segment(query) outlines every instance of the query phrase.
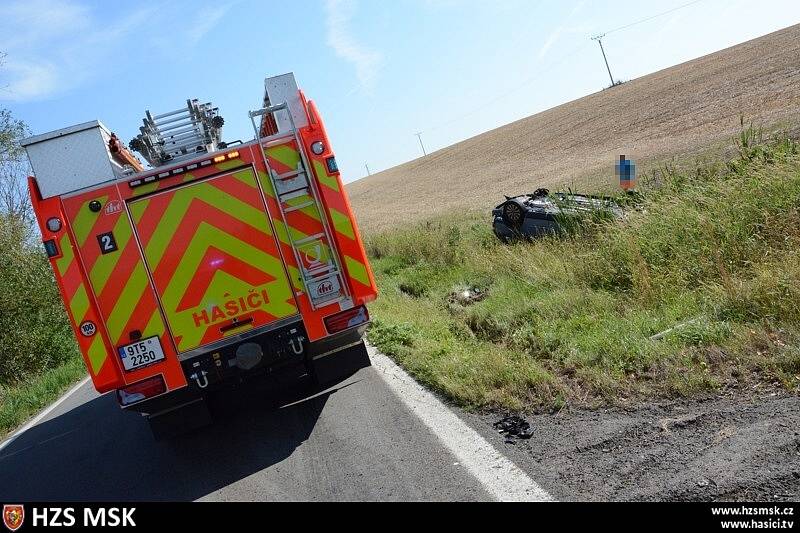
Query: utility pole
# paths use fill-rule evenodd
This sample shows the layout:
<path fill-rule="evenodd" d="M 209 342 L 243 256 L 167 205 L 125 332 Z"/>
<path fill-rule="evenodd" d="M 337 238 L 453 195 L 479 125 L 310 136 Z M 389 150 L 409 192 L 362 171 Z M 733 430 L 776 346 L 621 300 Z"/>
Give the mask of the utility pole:
<path fill-rule="evenodd" d="M 418 137 L 421 148 L 422 148 L 423 154 L 425 157 L 427 154 L 421 137 L 422 133 L 423 132 L 418 132 L 420 133 L 416 133 L 417 138 Z"/>
<path fill-rule="evenodd" d="M 602 39 L 606 34 L 602 34 L 591 38 L 592 40 L 596 40 L 599 43 L 601 50 L 610 79 L 611 83 L 611 86 L 614 86 L 615 82 L 611 73 L 610 69 L 604 49 L 602 43 Z"/>
<path fill-rule="evenodd" d="M 365 166 L 368 176 L 371 176 L 371 173 L 367 163 L 365 161 Z"/>

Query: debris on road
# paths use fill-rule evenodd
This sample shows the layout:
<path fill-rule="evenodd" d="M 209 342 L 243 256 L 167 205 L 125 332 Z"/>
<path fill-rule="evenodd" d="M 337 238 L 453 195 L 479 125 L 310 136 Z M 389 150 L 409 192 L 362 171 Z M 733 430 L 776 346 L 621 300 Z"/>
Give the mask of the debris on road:
<path fill-rule="evenodd" d="M 531 438 L 533 433 L 529 423 L 520 416 L 512 415 L 507 416 L 492 425 L 499 433 L 505 437 L 505 442 L 511 444 L 515 444 L 515 439 L 526 440 Z"/>

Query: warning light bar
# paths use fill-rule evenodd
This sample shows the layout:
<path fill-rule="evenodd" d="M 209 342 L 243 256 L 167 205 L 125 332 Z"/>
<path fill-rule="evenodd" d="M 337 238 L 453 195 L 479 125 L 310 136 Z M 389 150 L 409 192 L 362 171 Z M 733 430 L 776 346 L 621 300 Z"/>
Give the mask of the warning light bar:
<path fill-rule="evenodd" d="M 219 155 L 213 158 L 194 163 L 181 167 L 151 175 L 131 181 L 128 183 L 131 188 L 135 188 L 152 183 L 159 180 L 175 176 L 214 164 L 238 158 L 240 155 L 239 151 L 233 151 L 226 154 Z"/>

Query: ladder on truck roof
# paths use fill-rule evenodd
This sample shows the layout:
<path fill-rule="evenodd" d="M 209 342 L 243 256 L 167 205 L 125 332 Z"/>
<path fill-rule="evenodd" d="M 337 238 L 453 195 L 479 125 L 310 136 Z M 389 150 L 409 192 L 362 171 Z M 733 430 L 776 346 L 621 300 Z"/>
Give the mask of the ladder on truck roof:
<path fill-rule="evenodd" d="M 193 157 L 199 153 L 209 153 L 217 150 L 221 141 L 221 130 L 225 120 L 219 115 L 218 108 L 213 108 L 211 103 L 200 104 L 197 99 L 188 100 L 185 108 L 154 116 L 147 109 L 139 135 L 130 142 L 130 147 L 140 153 L 154 168 L 170 162 L 176 162 Z"/>
<path fill-rule="evenodd" d="M 284 227 L 300 271 L 302 282 L 314 310 L 335 303 L 347 300 L 347 289 L 343 282 L 342 271 L 330 229 L 315 181 L 303 149 L 303 145 L 288 105 L 285 103 L 266 107 L 249 113 L 267 172 L 274 191 Z M 270 167 L 266 150 L 272 142 L 278 143 L 291 138 L 296 142 L 300 158 L 295 170 L 280 174 Z M 316 205 L 323 231 L 315 235 L 310 235 L 296 241 L 287 222 L 287 214 Z M 262 135 L 263 121 L 278 112 L 285 110 L 289 121 L 289 131 L 266 136 Z M 314 264 L 307 268 L 308 261 L 304 261 L 303 255 L 308 255 L 310 247 L 317 257 L 321 256 L 326 244 L 330 253 L 327 261 Z M 294 205 L 289 205 L 288 201 L 308 196 L 309 201 Z M 261 124 L 256 123 L 256 117 L 261 117 Z"/>

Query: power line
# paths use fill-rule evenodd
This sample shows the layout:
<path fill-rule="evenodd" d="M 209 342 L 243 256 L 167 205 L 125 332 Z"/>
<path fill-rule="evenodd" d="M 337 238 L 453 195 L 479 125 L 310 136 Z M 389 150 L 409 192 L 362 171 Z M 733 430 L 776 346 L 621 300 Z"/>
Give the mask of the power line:
<path fill-rule="evenodd" d="M 671 13 L 698 3 L 704 0 L 695 0 L 681 5 L 671 9 L 619 27 L 593 37 L 590 39 L 597 41 L 600 47 L 603 58 L 608 72 L 612 88 L 616 83 L 611 72 L 607 57 L 603 46 L 602 39 L 607 35 L 614 32 L 620 31 Z"/>
<path fill-rule="evenodd" d="M 563 56 L 535 74 L 512 88 L 504 92 L 499 94 L 493 98 L 485 101 L 471 111 L 464 113 L 444 122 L 426 129 L 424 132 L 431 132 L 477 114 L 482 111 L 487 107 L 507 97 L 540 78 L 586 47 L 586 43 L 582 43 Z"/>
<path fill-rule="evenodd" d="M 698 3 L 704 0 L 694 0 L 687 3 L 657 14 L 645 18 L 613 29 L 605 32 L 603 36 L 632 27 L 637 25 L 671 13 L 690 6 Z"/>
<path fill-rule="evenodd" d="M 529 84 L 535 81 L 583 49 L 586 45 L 582 44 L 538 72 L 533 76 L 525 80 L 516 86 L 483 103 L 471 111 L 464 113 L 444 122 L 426 129 L 424 132 L 430 132 L 436 130 L 477 114 L 487 107 L 505 98 Z M 599 41 L 610 78 L 613 87 L 615 82 L 611 73 L 605 53 L 600 39 L 611 33 L 620 31 L 674 12 L 704 1 L 705 0 L 694 0 L 668 10 L 624 25 L 605 32 L 596 37 L 591 38 Z"/>

